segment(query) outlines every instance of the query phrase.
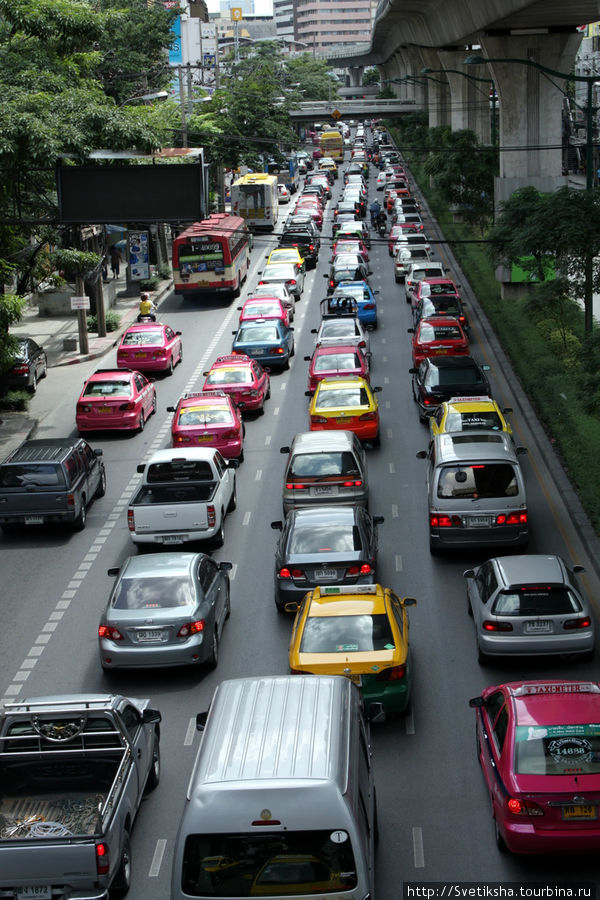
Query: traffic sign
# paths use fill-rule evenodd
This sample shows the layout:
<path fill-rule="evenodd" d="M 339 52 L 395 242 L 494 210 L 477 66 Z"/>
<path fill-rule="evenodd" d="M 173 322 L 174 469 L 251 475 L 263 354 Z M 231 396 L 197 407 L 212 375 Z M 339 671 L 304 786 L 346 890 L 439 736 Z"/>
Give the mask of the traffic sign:
<path fill-rule="evenodd" d="M 88 296 L 79 296 L 81 297 L 71 296 L 71 310 L 84 309 L 90 309 L 90 300 Z"/>
<path fill-rule="evenodd" d="M 331 115 L 336 121 L 340 118 L 342 114 L 338 109 L 334 109 L 331 114 Z"/>

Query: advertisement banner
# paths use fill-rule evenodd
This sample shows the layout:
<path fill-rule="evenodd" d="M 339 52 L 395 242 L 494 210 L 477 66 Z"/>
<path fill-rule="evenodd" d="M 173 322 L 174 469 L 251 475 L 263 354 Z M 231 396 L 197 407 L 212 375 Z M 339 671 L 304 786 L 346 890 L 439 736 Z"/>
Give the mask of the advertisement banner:
<path fill-rule="evenodd" d="M 130 270 L 130 281 L 139 281 L 149 278 L 150 274 L 149 253 L 149 235 L 148 231 L 128 231 L 128 258 Z"/>

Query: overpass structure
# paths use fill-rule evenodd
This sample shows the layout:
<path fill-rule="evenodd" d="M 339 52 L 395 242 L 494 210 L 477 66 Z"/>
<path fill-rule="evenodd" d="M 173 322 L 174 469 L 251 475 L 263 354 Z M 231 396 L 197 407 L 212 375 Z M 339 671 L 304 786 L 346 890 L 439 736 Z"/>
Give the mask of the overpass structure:
<path fill-rule="evenodd" d="M 403 100 L 399 98 L 394 100 L 360 99 L 339 99 L 328 101 L 322 101 L 302 102 L 290 111 L 290 118 L 296 122 L 317 120 L 321 118 L 331 117 L 335 112 L 340 113 L 339 118 L 371 116 L 383 117 L 400 115 L 415 112 L 415 99 Z"/>

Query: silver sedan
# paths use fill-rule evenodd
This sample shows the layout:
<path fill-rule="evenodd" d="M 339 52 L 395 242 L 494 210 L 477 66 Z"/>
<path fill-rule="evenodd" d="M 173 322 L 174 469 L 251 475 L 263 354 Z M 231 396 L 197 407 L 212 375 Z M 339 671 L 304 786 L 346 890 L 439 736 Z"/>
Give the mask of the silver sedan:
<path fill-rule="evenodd" d="M 203 553 L 170 552 L 128 557 L 120 568 L 109 568 L 108 575 L 118 576 L 99 624 L 98 634 L 101 666 L 106 670 L 124 667 L 152 667 L 207 664 L 211 669 L 217 666 L 220 639 L 225 622 L 230 613 L 229 562 L 217 562 Z"/>
<path fill-rule="evenodd" d="M 484 664 L 493 656 L 550 655 L 576 655 L 590 660 L 594 652 L 595 632 L 590 607 L 577 582 L 576 573 L 586 571 L 580 566 L 568 567 L 559 556 L 531 554 L 492 558 L 480 566 L 463 572 L 466 580 L 468 611 L 474 620 L 479 662 Z"/>

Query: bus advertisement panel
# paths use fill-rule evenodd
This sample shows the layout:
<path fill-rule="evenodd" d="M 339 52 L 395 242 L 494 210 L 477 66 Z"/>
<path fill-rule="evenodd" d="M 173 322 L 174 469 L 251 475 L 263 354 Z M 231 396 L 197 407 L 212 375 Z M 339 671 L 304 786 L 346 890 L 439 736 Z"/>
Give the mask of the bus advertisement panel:
<path fill-rule="evenodd" d="M 208 293 L 228 293 L 238 297 L 241 285 L 248 273 L 251 238 L 243 218 L 222 213 L 218 213 L 189 227 L 173 241 L 172 261 L 175 292 L 185 295 Z"/>
<path fill-rule="evenodd" d="M 332 158 L 337 162 L 342 162 L 344 157 L 344 149 L 343 138 L 340 132 L 336 130 L 323 131 L 320 137 L 320 146 L 323 156 L 327 156 Z"/>
<path fill-rule="evenodd" d="M 253 173 L 241 177 L 232 184 L 231 191 L 231 213 L 242 217 L 250 229 L 258 229 L 273 230 L 278 219 L 278 181 L 276 175 L 261 173 Z"/>

